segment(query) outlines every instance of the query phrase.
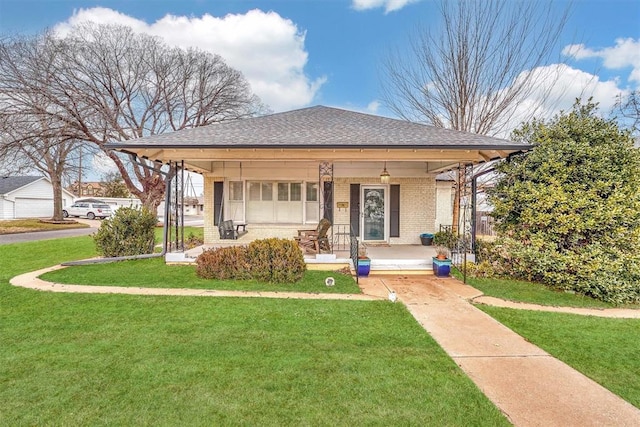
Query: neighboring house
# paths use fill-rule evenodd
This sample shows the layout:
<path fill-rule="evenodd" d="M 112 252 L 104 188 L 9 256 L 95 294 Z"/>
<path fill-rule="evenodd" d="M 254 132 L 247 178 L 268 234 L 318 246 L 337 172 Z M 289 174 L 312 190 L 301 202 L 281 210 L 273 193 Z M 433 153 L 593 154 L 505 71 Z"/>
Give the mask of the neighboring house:
<path fill-rule="evenodd" d="M 419 233 L 437 231 L 436 175 L 459 165 L 485 162 L 529 149 L 528 145 L 490 137 L 439 128 L 416 123 L 321 106 L 270 115 L 224 122 L 112 144 L 111 148 L 163 163 L 183 162 L 186 169 L 201 173 L 204 177 L 204 205 L 205 243 L 212 244 L 220 241 L 216 224 L 222 219 L 248 223 L 245 240 L 266 237 L 293 237 L 300 228 L 313 228 L 323 216 L 332 220 L 334 234 L 353 232 L 365 243 L 382 244 L 420 244 Z"/>
<path fill-rule="evenodd" d="M 53 188 L 49 178 L 40 176 L 15 176 L 13 177 L 0 177 L 0 219 L 34 218 L 37 217 L 53 217 Z M 63 188 L 62 193 L 62 199 L 63 207 L 70 206 L 73 202 L 73 194 Z"/>
<path fill-rule="evenodd" d="M 104 188 L 100 182 L 81 182 L 79 185 L 77 180 L 66 189 L 79 197 L 100 197 L 104 196 L 105 192 Z"/>
<path fill-rule="evenodd" d="M 200 198 L 196 197 L 185 197 L 183 204 L 183 211 L 184 215 L 203 215 L 204 211 L 204 200 Z"/>
<path fill-rule="evenodd" d="M 453 222 L 453 209 L 455 193 L 455 180 L 445 174 L 441 174 L 436 177 L 436 209 L 435 232 L 440 231 L 440 226 L 451 226 Z"/>

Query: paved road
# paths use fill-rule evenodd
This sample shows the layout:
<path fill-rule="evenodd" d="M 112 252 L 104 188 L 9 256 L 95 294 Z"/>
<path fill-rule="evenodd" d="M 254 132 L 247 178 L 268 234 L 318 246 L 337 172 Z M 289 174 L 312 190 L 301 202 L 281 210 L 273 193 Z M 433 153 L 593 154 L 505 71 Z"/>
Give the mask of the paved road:
<path fill-rule="evenodd" d="M 100 225 L 100 221 L 96 220 L 76 219 L 80 222 L 86 223 L 90 226 L 89 228 L 71 229 L 64 230 L 46 231 L 32 232 L 0 235 L 0 245 L 33 241 L 63 238 L 89 235 L 95 233 L 97 229 Z"/>
<path fill-rule="evenodd" d="M 79 222 L 87 224 L 91 227 L 89 228 L 49 231 L 10 234 L 4 235 L 0 235 L 0 245 L 15 243 L 19 243 L 40 240 L 55 239 L 60 238 L 81 236 L 93 234 L 100 227 L 101 221 L 97 220 L 91 220 L 80 218 L 74 218 Z M 203 226 L 204 222 L 202 216 L 185 216 L 184 221 L 185 226 Z"/>

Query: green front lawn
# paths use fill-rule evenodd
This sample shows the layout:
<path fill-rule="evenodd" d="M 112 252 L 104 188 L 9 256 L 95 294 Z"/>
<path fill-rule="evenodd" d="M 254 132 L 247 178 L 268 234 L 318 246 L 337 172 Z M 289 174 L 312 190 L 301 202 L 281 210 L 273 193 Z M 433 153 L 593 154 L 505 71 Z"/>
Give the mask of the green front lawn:
<path fill-rule="evenodd" d="M 91 238 L 85 237 L 0 246 L 0 425 L 508 425 L 507 421 L 418 324 L 402 305 L 384 301 L 379 302 L 222 298 L 172 297 L 50 293 L 12 287 L 7 283 L 11 276 L 66 261 L 94 256 L 95 252 Z"/>
<path fill-rule="evenodd" d="M 195 272 L 195 265 L 166 265 L 162 258 L 127 261 L 115 263 L 74 266 L 42 275 L 41 279 L 57 283 L 117 286 L 164 288 L 186 288 L 255 291 L 280 291 L 322 293 L 361 293 L 352 276 L 330 271 L 307 271 L 301 281 L 293 284 L 276 284 L 260 282 L 253 280 L 238 281 L 230 280 L 211 280 L 199 278 Z M 327 287 L 324 280 L 328 277 L 334 277 L 336 286 Z"/>
<path fill-rule="evenodd" d="M 576 369 L 636 406 L 640 409 L 640 343 L 640 319 L 614 319 L 575 315 L 510 309 L 480 305 L 478 307 L 533 343 Z"/>
<path fill-rule="evenodd" d="M 486 295 L 511 301 L 516 301 L 551 306 L 579 307 L 592 308 L 612 308 L 617 306 L 610 303 L 599 301 L 589 297 L 571 293 L 555 290 L 541 284 L 517 280 L 494 278 L 479 278 L 467 277 L 467 284 L 472 286 L 481 291 Z M 453 274 L 460 280 L 462 280 L 462 276 L 458 270 Z M 640 308 L 638 305 L 630 305 L 625 308 Z"/>
<path fill-rule="evenodd" d="M 204 227 L 188 226 L 183 227 L 184 235 L 185 240 L 187 240 L 192 233 L 195 237 L 203 238 L 204 232 Z M 163 232 L 164 228 L 162 227 L 155 227 L 154 231 L 156 243 L 162 243 L 163 236 Z M 174 234 L 173 238 L 175 239 L 175 232 L 173 229 Z"/>

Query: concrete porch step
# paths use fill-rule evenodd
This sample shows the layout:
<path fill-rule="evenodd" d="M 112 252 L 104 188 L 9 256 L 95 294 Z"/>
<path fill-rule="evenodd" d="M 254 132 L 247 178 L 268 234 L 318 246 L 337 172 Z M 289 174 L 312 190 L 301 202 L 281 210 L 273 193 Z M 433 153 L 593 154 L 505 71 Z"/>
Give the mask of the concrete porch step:
<path fill-rule="evenodd" d="M 393 275 L 402 274 L 415 274 L 426 275 L 433 274 L 432 263 L 429 261 L 418 259 L 371 259 L 371 265 L 370 274 L 374 275 L 395 274 Z"/>

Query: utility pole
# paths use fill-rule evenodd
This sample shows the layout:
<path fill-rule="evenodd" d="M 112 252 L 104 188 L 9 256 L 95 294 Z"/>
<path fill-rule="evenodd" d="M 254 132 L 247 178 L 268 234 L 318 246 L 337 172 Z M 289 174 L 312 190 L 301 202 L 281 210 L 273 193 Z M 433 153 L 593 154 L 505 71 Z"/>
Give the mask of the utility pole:
<path fill-rule="evenodd" d="M 81 185 L 82 179 L 82 146 L 80 146 L 79 149 L 79 163 L 78 182 L 78 197 L 82 197 L 82 189 Z"/>

